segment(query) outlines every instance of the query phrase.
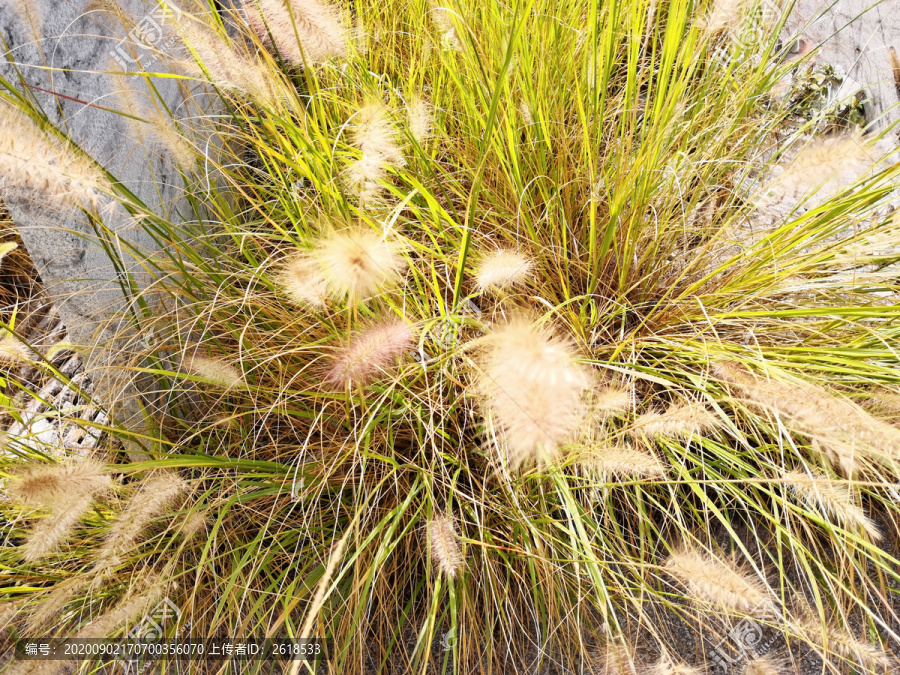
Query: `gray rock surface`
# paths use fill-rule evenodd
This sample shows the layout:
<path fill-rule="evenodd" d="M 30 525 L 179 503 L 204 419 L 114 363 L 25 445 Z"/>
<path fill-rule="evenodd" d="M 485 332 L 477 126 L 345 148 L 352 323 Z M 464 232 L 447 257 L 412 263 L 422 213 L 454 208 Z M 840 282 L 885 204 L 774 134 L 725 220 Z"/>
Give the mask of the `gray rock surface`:
<path fill-rule="evenodd" d="M 164 69 L 148 47 L 164 48 L 157 2 L 122 0 L 118 3 L 83 0 L 0 0 L 0 34 L 5 58 L 0 63 L 0 74 L 19 89 L 32 95 L 50 119 L 151 208 L 176 220 L 186 211 L 179 197 L 184 183 L 176 165 L 159 144 L 135 136 L 136 123 L 101 108 L 124 109 L 115 92 L 124 79 L 110 75 L 111 70 Z M 121 399 L 120 423 L 138 415 L 130 382 L 110 379 L 116 358 L 121 342 L 113 339 L 117 327 L 105 323 L 112 312 L 120 312 L 126 306 L 117 270 L 99 243 L 87 218 L 81 212 L 54 207 L 37 195 L 5 190 L 0 195 L 11 215 L 73 342 L 93 347 L 85 365 L 106 405 Z M 153 239 L 120 210 L 104 211 L 104 221 L 121 240 L 149 253 L 158 249 Z M 153 83 L 171 110 L 183 110 L 182 90 L 177 80 L 156 78 Z M 129 270 L 140 278 L 139 254 L 131 255 L 121 245 Z M 143 78 L 126 77 L 129 88 L 148 98 Z"/>
<path fill-rule="evenodd" d="M 834 65 L 845 79 L 840 98 L 851 96 L 857 91 L 863 91 L 866 101 L 864 106 L 867 120 L 871 130 L 881 130 L 900 119 L 900 82 L 895 81 L 900 72 L 895 73 L 890 49 L 894 48 L 900 59 L 900 0 L 798 0 L 786 27 L 791 32 L 811 41 L 818 46 L 817 62 Z"/>

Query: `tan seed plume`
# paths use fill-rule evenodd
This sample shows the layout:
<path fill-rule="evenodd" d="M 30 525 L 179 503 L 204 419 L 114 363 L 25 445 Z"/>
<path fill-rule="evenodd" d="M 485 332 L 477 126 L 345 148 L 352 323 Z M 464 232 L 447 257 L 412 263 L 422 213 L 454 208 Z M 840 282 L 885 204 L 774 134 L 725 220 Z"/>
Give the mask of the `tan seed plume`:
<path fill-rule="evenodd" d="M 590 370 L 574 362 L 574 349 L 569 341 L 555 337 L 549 329 L 537 327 L 521 316 L 505 326 L 496 329 L 483 339 L 486 349 L 479 386 L 487 414 L 493 423 L 492 436 L 497 439 L 503 457 L 503 447 L 510 468 L 515 469 L 527 462 L 543 461 L 554 457 L 560 444 L 568 438 L 585 417 L 585 408 L 582 398 L 591 384 Z"/>
<path fill-rule="evenodd" d="M 99 555 L 97 566 L 98 574 L 105 573 L 119 563 L 119 556 L 132 548 L 136 543 L 143 532 L 153 519 L 167 511 L 177 499 L 187 488 L 187 484 L 175 473 L 164 473 L 145 480 L 110 529 Z"/>
<path fill-rule="evenodd" d="M 853 502 L 851 490 L 847 484 L 833 481 L 824 476 L 815 475 L 811 476 L 800 472 L 788 472 L 783 477 L 784 482 L 800 499 L 808 507 L 818 512 L 828 521 L 848 529 L 861 530 L 873 541 L 879 541 L 882 536 L 873 522 L 866 515 L 863 509 Z"/>
<path fill-rule="evenodd" d="M 667 657 L 663 657 L 648 670 L 648 675 L 703 675 L 699 669 L 684 663 L 676 661 Z"/>
<path fill-rule="evenodd" d="M 34 352 L 24 343 L 13 335 L 7 332 L 0 340 L 0 365 L 15 366 L 24 363 L 28 363 L 40 357 Z"/>
<path fill-rule="evenodd" d="M 407 264 L 395 247 L 371 231 L 360 229 L 353 229 L 339 232 L 321 241 L 313 254 L 330 295 L 341 300 L 346 299 L 352 304 L 370 297 L 382 290 L 396 284 L 405 270 Z"/>
<path fill-rule="evenodd" d="M 314 309 L 325 309 L 328 296 L 328 287 L 325 278 L 319 270 L 317 263 L 305 253 L 298 253 L 289 258 L 278 275 L 277 282 L 288 297 L 298 305 L 310 307 Z"/>
<path fill-rule="evenodd" d="M 349 168 L 348 177 L 351 185 L 359 190 L 363 202 L 376 196 L 381 190 L 380 183 L 385 177 L 387 167 L 400 168 L 406 163 L 397 140 L 397 132 L 391 120 L 390 110 L 381 101 L 372 101 L 363 106 L 355 116 L 352 131 L 352 141 L 362 152 L 362 157 Z"/>
<path fill-rule="evenodd" d="M 298 65 L 319 63 L 334 58 L 346 57 L 347 43 L 346 31 L 335 8 L 318 0 L 289 0 L 289 7 L 285 0 L 244 0 L 243 5 L 249 25 L 264 46 L 274 55 L 276 50 L 286 62 Z"/>
<path fill-rule="evenodd" d="M 613 478 L 618 479 L 647 478 L 663 478 L 666 474 L 666 468 L 655 456 L 648 452 L 644 452 L 626 445 L 620 445 L 606 446 L 601 444 L 588 450 L 578 463 L 588 472 L 599 476 L 605 481 Z"/>
<path fill-rule="evenodd" d="M 237 52 L 228 41 L 196 19 L 182 13 L 183 19 L 179 26 L 175 27 L 180 40 L 190 52 L 192 60 L 182 63 L 186 70 L 196 77 L 209 80 L 217 87 L 253 97 L 262 102 L 272 105 L 276 104 L 280 98 L 281 87 L 278 81 L 263 63 Z"/>
<path fill-rule="evenodd" d="M 92 496 L 100 492 L 110 490 L 114 484 L 104 464 L 94 459 L 73 457 L 60 464 L 33 464 L 25 466 L 6 487 L 7 493 L 11 499 L 27 506 L 55 509 L 65 507 L 73 496 L 84 495 Z"/>
<path fill-rule="evenodd" d="M 110 610 L 93 621 L 79 631 L 75 637 L 80 638 L 91 638 L 95 639 L 108 637 L 132 622 L 139 617 L 163 597 L 167 584 L 156 578 L 152 578 L 145 581 L 142 585 L 145 590 L 121 601 Z"/>
<path fill-rule="evenodd" d="M 842 628 L 829 624 L 823 626 L 819 618 L 809 612 L 803 614 L 791 624 L 792 631 L 804 639 L 829 661 L 833 660 L 832 653 L 854 664 L 867 666 L 871 668 L 887 668 L 894 664 L 893 660 L 883 649 L 855 636 Z"/>
<path fill-rule="evenodd" d="M 594 393 L 591 408 L 604 420 L 629 412 L 634 409 L 635 401 L 632 392 L 624 388 L 617 386 L 607 386 L 597 389 Z"/>
<path fill-rule="evenodd" d="M 195 375 L 209 380 L 211 384 L 226 389 L 240 388 L 244 383 L 243 374 L 235 367 L 218 358 L 211 358 L 200 356 L 192 356 L 185 364 L 186 368 Z"/>
<path fill-rule="evenodd" d="M 410 326 L 403 319 L 391 318 L 371 325 L 363 329 L 349 342 L 341 347 L 332 355 L 328 369 L 325 375 L 325 381 L 335 387 L 361 386 L 369 383 L 378 376 L 396 365 L 401 356 L 412 348 L 415 334 Z"/>
<path fill-rule="evenodd" d="M 90 585 L 85 576 L 76 576 L 54 585 L 50 593 L 30 614 L 27 619 L 27 627 L 30 634 L 39 634 L 59 620 L 59 615 L 65 606 L 77 595 Z"/>
<path fill-rule="evenodd" d="M 446 575 L 451 578 L 455 578 L 465 565 L 454 521 L 451 517 L 445 514 L 438 514 L 428 524 L 427 528 L 433 559 L 438 568 Z"/>
<path fill-rule="evenodd" d="M 786 675 L 786 670 L 783 665 L 774 656 L 768 655 L 763 655 L 749 661 L 744 671 L 743 675 Z"/>
<path fill-rule="evenodd" d="M 408 107 L 408 112 L 410 133 L 417 143 L 421 145 L 425 143 L 432 136 L 433 116 L 433 110 L 431 104 L 424 98 L 417 96 L 410 100 Z"/>
<path fill-rule="evenodd" d="M 58 140 L 44 133 L 29 119 L 10 104 L 0 100 L 0 179 L 4 179 L 8 184 L 35 191 L 58 205 L 76 202 L 87 207 L 98 207 L 102 193 L 111 191 L 109 183 L 100 171 L 90 162 L 63 147 Z"/>
<path fill-rule="evenodd" d="M 733 387 L 742 397 L 760 409 L 774 412 L 783 418 L 786 426 L 799 433 L 810 437 L 824 449 L 833 465 L 845 476 L 852 477 L 860 470 L 862 458 L 867 457 L 890 467 L 896 467 L 900 454 L 900 429 L 874 417 L 852 403 L 822 388 L 808 383 L 800 384 L 759 378 L 740 365 L 731 363 L 718 363 L 713 370 L 719 378 Z"/>
<path fill-rule="evenodd" d="M 708 432 L 718 426 L 718 420 L 702 403 L 678 403 L 671 406 L 663 413 L 649 412 L 639 416 L 633 425 L 638 432 L 651 436 L 666 436 L 685 439 Z"/>
<path fill-rule="evenodd" d="M 685 550 L 671 555 L 665 566 L 666 571 L 683 584 L 694 599 L 726 609 L 753 615 L 771 609 L 774 605 L 771 592 L 765 583 L 757 577 L 743 573 L 735 563 L 706 554 Z"/>
<path fill-rule="evenodd" d="M 59 508 L 49 516 L 41 520 L 27 539 L 23 548 L 23 557 L 26 562 L 33 562 L 55 551 L 59 546 L 71 533 L 91 506 L 92 500 L 89 495 L 80 495 L 69 498 L 67 506 Z"/>
<path fill-rule="evenodd" d="M 529 278 L 533 268 L 533 263 L 526 257 L 512 250 L 499 250 L 488 254 L 482 258 L 475 271 L 476 282 L 479 289 L 483 291 L 490 290 L 500 290 L 519 285 Z"/>

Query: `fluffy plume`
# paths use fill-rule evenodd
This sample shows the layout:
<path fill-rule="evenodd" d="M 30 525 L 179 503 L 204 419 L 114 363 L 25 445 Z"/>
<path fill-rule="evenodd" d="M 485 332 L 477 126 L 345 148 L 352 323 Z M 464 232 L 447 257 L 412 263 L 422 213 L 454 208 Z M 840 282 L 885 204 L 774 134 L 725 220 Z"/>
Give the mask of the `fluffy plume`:
<path fill-rule="evenodd" d="M 435 25 L 441 33 L 441 48 L 456 51 L 463 49 L 461 43 L 456 34 L 456 29 L 451 20 L 452 15 L 451 11 L 443 7 L 438 6 L 433 0 L 429 0 L 430 9 L 428 13 Z"/>
<path fill-rule="evenodd" d="M 98 207 L 102 192 L 110 190 L 108 182 L 99 170 L 89 161 L 68 151 L 56 140 L 44 133 L 29 119 L 10 104 L 0 101 L 0 179 L 4 179 L 8 184 L 37 191 L 57 204 L 67 203 L 74 200 L 85 206 Z"/>
<path fill-rule="evenodd" d="M 765 583 L 757 577 L 744 574 L 733 562 L 727 562 L 711 555 L 704 555 L 691 551 L 683 551 L 672 554 L 666 563 L 665 568 L 671 575 L 683 584 L 694 599 L 727 609 L 752 615 L 774 608 L 771 593 Z"/>
<path fill-rule="evenodd" d="M 477 285 L 480 290 L 497 289 L 502 289 L 520 284 L 528 278 L 532 270 L 532 262 L 527 258 L 516 252 L 509 250 L 499 250 L 486 255 L 480 262 L 475 272 Z"/>
<path fill-rule="evenodd" d="M 339 232 L 320 242 L 313 254 L 319 265 L 319 270 L 331 295 L 339 299 L 347 299 L 352 303 L 365 299 L 396 283 L 405 269 L 406 263 L 393 246 L 371 231 L 356 229 Z"/>
<path fill-rule="evenodd" d="M 248 23 L 265 47 L 274 54 L 275 49 L 286 62 L 301 66 L 304 61 L 311 64 L 345 56 L 347 51 L 346 32 L 334 8 L 318 0 L 290 0 L 290 10 L 284 0 L 244 0 L 243 4 Z"/>
<path fill-rule="evenodd" d="M 190 50 L 193 60 L 182 65 L 197 78 L 210 79 L 217 87 L 253 97 L 265 102 L 275 102 L 279 97 L 280 85 L 264 64 L 236 52 L 228 41 L 193 18 L 186 16 L 177 28 L 177 32 L 184 45 Z"/>
<path fill-rule="evenodd" d="M 701 671 L 694 667 L 683 663 L 677 662 L 666 656 L 664 656 L 648 670 L 648 675 L 701 675 Z"/>
<path fill-rule="evenodd" d="M 199 356 L 193 356 L 185 364 L 189 371 L 198 376 L 209 380 L 211 384 L 227 389 L 239 387 L 244 383 L 243 374 L 236 368 L 220 359 L 216 359 Z"/>
<path fill-rule="evenodd" d="M 40 603 L 27 619 L 28 634 L 38 634 L 59 619 L 59 615 L 62 610 L 74 597 L 88 586 L 87 578 L 83 576 L 77 576 L 55 584 L 45 600 Z"/>
<path fill-rule="evenodd" d="M 397 141 L 397 133 L 390 119 L 390 110 L 379 101 L 367 104 L 356 115 L 352 134 L 353 142 L 362 152 L 362 157 L 350 167 L 348 174 L 351 184 L 359 189 L 362 197 L 370 198 L 379 192 L 380 188 L 378 184 L 384 178 L 386 166 L 398 168 L 404 165 L 405 161 Z"/>
<path fill-rule="evenodd" d="M 601 419 L 608 419 L 633 410 L 634 406 L 634 396 L 630 390 L 616 386 L 607 386 L 595 390 L 591 408 L 598 413 Z"/>
<path fill-rule="evenodd" d="M 355 118 L 355 124 L 353 130 L 353 142 L 365 154 L 380 157 L 385 164 L 399 167 L 405 163 L 402 153 L 397 143 L 397 133 L 391 121 L 389 109 L 382 102 L 370 102 L 360 109 Z"/>
<path fill-rule="evenodd" d="M 853 477 L 860 468 L 860 460 L 863 455 L 890 466 L 896 466 L 900 437 L 900 429 L 875 418 L 847 400 L 840 398 L 824 389 L 807 383 L 800 385 L 779 381 L 758 379 L 744 367 L 734 363 L 720 363 L 715 366 L 714 373 L 758 408 L 778 413 L 790 429 L 810 437 L 822 447 L 834 466 L 845 476 Z"/>
<path fill-rule="evenodd" d="M 113 483 L 111 477 L 107 474 L 104 464 L 94 459 L 73 457 L 60 464 L 38 464 L 28 465 L 16 475 L 14 480 L 6 486 L 7 493 L 11 499 L 27 506 L 55 509 L 65 507 L 73 496 L 87 495 L 92 496 L 102 491 L 111 490 Z"/>
<path fill-rule="evenodd" d="M 755 658 L 748 662 L 743 675 L 785 675 L 785 670 L 781 663 L 773 656 L 769 655 L 766 655 Z"/>
<path fill-rule="evenodd" d="M 687 404 L 674 404 L 663 413 L 653 412 L 646 413 L 637 418 L 634 424 L 637 432 L 652 436 L 666 436 L 687 439 L 696 434 L 702 434 L 716 427 L 718 423 L 717 418 L 701 403 L 689 403 Z"/>
<path fill-rule="evenodd" d="M 145 581 L 143 592 L 121 601 L 113 608 L 90 623 L 79 631 L 75 637 L 80 638 L 92 638 L 96 639 L 108 637 L 140 616 L 163 597 L 167 585 L 156 578 Z"/>
<path fill-rule="evenodd" d="M 209 523 L 209 513 L 206 511 L 195 511 L 186 516 L 182 522 L 180 530 L 181 535 L 184 540 L 190 540 L 197 536 L 201 531 L 205 532 Z"/>
<path fill-rule="evenodd" d="M 656 457 L 648 452 L 643 452 L 625 445 L 605 446 L 601 445 L 588 451 L 580 460 L 580 464 L 588 471 L 599 475 L 605 480 L 612 478 L 627 479 L 640 477 L 655 478 L 663 478 L 666 474 L 666 468 Z"/>
<path fill-rule="evenodd" d="M 600 675 L 638 675 L 635 656 L 631 650 L 622 645 L 614 645 L 598 656 L 596 666 Z"/>
<path fill-rule="evenodd" d="M 0 365 L 14 365 L 22 363 L 26 363 L 39 357 L 24 343 L 8 332 L 0 339 Z"/>
<path fill-rule="evenodd" d="M 106 542 L 101 550 L 97 568 L 98 572 L 104 572 L 117 565 L 119 555 L 132 548 L 144 530 L 154 518 L 164 513 L 187 488 L 186 483 L 175 473 L 165 473 L 145 480 L 138 491 L 131 499 L 108 533 Z"/>
<path fill-rule="evenodd" d="M 18 608 L 14 603 L 8 602 L 0 603 L 0 631 L 4 630 L 13 620 L 18 615 Z"/>
<path fill-rule="evenodd" d="M 735 38 L 743 37 L 744 42 L 754 32 L 762 33 L 766 30 L 773 30 L 779 17 L 776 9 L 782 5 L 781 0 L 714 0 L 707 16 L 699 21 L 700 26 L 711 34 L 725 32 Z"/>
<path fill-rule="evenodd" d="M 92 502 L 90 495 L 81 494 L 70 496 L 67 500 L 67 504 L 54 510 L 51 515 L 41 520 L 27 539 L 23 549 L 23 557 L 25 561 L 30 562 L 37 560 L 55 551 L 58 547 L 71 533 L 78 524 L 85 513 L 90 509 Z"/>
<path fill-rule="evenodd" d="M 435 516 L 428 524 L 427 529 L 434 561 L 441 571 L 449 577 L 454 578 L 463 569 L 465 564 L 454 522 L 450 516 L 443 514 Z"/>
<path fill-rule="evenodd" d="M 886 149 L 858 135 L 849 134 L 815 139 L 801 148 L 783 165 L 775 165 L 763 182 L 763 192 L 751 198 L 756 202 L 755 210 L 757 214 L 779 217 L 786 216 L 803 202 L 805 207 L 810 208 L 823 202 L 869 172 Z"/>
<path fill-rule="evenodd" d="M 12 251 L 19 247 L 16 242 L 4 242 L 0 244 L 0 261 L 2 261 L 5 256 Z"/>
<path fill-rule="evenodd" d="M 360 331 L 356 337 L 335 352 L 325 376 L 325 381 L 335 387 L 358 386 L 367 384 L 380 373 L 384 372 L 396 364 L 400 356 L 411 349 L 415 333 L 403 319 L 390 319 L 372 325 Z"/>
<path fill-rule="evenodd" d="M 808 611 L 791 624 L 794 632 L 805 640 L 824 656 L 826 661 L 832 661 L 831 654 L 836 654 L 854 664 L 863 665 L 873 668 L 885 668 L 893 664 L 891 657 L 882 649 L 864 640 L 858 638 L 846 631 L 830 624 L 823 626 L 820 620 Z"/>
<path fill-rule="evenodd" d="M 289 298 L 298 304 L 308 306 L 317 309 L 324 309 L 328 295 L 328 288 L 324 277 L 319 270 L 316 261 L 312 259 L 306 253 L 299 253 L 288 259 L 278 276 L 278 283 Z"/>
<path fill-rule="evenodd" d="M 726 30 L 739 29 L 743 23 L 744 17 L 743 12 L 749 0 L 714 0 L 709 12 L 708 16 L 699 21 L 703 28 L 711 33 L 716 33 Z"/>
<path fill-rule="evenodd" d="M 496 427 L 501 442 L 505 444 L 509 466 L 514 469 L 524 463 L 553 457 L 559 444 L 566 440 L 584 417 L 583 395 L 591 383 L 590 371 L 574 362 L 572 345 L 567 341 L 553 336 L 548 330 L 539 328 L 520 318 L 490 333 L 484 340 L 488 348 L 484 362 L 480 386 L 486 408 Z"/>
<path fill-rule="evenodd" d="M 863 509 L 854 503 L 849 486 L 843 483 L 837 483 L 824 476 L 812 476 L 798 472 L 788 472 L 783 477 L 784 483 L 810 508 L 818 512 L 827 520 L 848 529 L 859 529 L 865 532 L 872 541 L 879 541 L 881 535 L 874 523 L 867 517 Z"/>
<path fill-rule="evenodd" d="M 410 101 L 408 106 L 409 126 L 412 137 L 421 145 L 431 137 L 432 132 L 433 114 L 431 104 L 426 100 L 417 96 Z"/>
<path fill-rule="evenodd" d="M 131 88 L 128 77 L 122 72 L 114 72 L 112 78 L 120 110 L 127 115 L 140 119 L 123 118 L 130 127 L 137 139 L 144 141 L 149 140 L 166 149 L 183 169 L 189 169 L 196 163 L 196 153 L 170 117 L 154 107 L 148 107 L 140 102 L 138 92 Z M 110 69 L 114 71 L 116 66 L 111 64 Z"/>

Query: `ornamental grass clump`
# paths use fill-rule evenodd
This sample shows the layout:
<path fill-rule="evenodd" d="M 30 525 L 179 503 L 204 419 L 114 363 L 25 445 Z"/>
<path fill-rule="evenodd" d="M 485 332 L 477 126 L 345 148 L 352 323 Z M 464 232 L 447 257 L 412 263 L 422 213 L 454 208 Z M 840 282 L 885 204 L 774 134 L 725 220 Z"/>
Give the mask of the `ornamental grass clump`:
<path fill-rule="evenodd" d="M 323 3 L 266 1 L 183 13 L 169 64 L 195 115 L 168 122 L 147 112 L 165 109 L 154 86 L 132 108 L 152 129 L 130 140 L 163 147 L 169 123 L 204 155 L 179 172 L 185 209 L 164 216 L 142 202 L 54 131 L 41 109 L 3 80 L 3 115 L 23 121 L 44 177 L 0 168 L 14 188 L 69 196 L 83 204 L 84 231 L 99 233 L 121 270 L 129 269 L 105 221 L 110 210 L 89 208 L 98 194 L 161 244 L 141 260 L 148 284 L 122 283 L 129 307 L 114 316 L 123 372 L 140 391 L 138 425 L 100 417 L 87 425 L 102 438 L 97 458 L 118 481 L 109 495 L 93 491 L 89 508 L 29 552 L 29 537 L 52 513 L 58 482 L 0 503 L 7 530 L 0 565 L 8 573 L 0 599 L 17 602 L 16 623 L 69 636 L 123 631 L 160 587 L 182 614 L 161 626 L 166 636 L 315 636 L 332 644 L 331 660 L 312 666 L 328 673 L 589 671 L 621 673 L 704 671 L 668 621 L 699 632 L 750 617 L 847 673 L 889 668 L 893 590 L 900 586 L 898 420 L 891 407 L 900 394 L 896 164 L 878 155 L 885 141 L 865 143 L 866 159 L 846 141 L 809 140 L 809 124 L 771 89 L 794 67 L 774 30 L 740 58 L 721 48 L 738 31 L 743 3 L 589 3 L 567 0 Z M 2 363 L 3 410 L 32 420 L 36 376 L 78 388 L 77 404 L 103 409 L 82 379 L 69 380 L 48 357 Z M 36 428 L 28 439 L 8 438 L 0 467 L 10 497 L 51 458 L 77 453 Z M 769 208 L 767 200 L 797 197 L 809 208 Z M 762 658 L 749 672 L 784 672 Z M 799 620 L 803 606 L 817 607 L 816 621 Z M 853 167 L 830 161 L 839 149 Z"/>

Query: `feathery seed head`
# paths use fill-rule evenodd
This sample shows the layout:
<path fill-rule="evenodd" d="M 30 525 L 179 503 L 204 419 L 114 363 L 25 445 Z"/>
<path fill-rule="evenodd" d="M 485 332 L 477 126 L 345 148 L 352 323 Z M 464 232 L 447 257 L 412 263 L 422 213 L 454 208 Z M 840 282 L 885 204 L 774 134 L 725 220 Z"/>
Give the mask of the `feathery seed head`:
<path fill-rule="evenodd" d="M 376 159 L 382 164 L 400 168 L 406 163 L 397 141 L 397 132 L 390 118 L 390 110 L 380 101 L 365 104 L 358 112 L 355 118 L 352 136 L 354 144 L 366 155 Z"/>
<path fill-rule="evenodd" d="M 334 387 L 361 386 L 369 383 L 379 374 L 384 372 L 397 363 L 399 357 L 411 349 L 415 335 L 413 329 L 403 319 L 390 319 L 373 324 L 359 332 L 355 338 L 342 347 L 332 356 L 330 364 L 325 376 L 325 381 Z"/>
<path fill-rule="evenodd" d="M 299 253 L 289 258 L 278 275 L 278 283 L 289 298 L 298 304 L 308 306 L 314 309 L 325 309 L 328 293 L 328 289 L 325 279 L 319 270 L 315 260 L 305 253 Z"/>
<path fill-rule="evenodd" d="M 2 261 L 5 256 L 12 251 L 19 247 L 15 241 L 6 242 L 0 243 L 0 261 Z"/>
<path fill-rule="evenodd" d="M 808 507 L 817 511 L 826 519 L 844 527 L 862 530 L 872 541 L 878 541 L 882 536 L 873 522 L 866 515 L 863 508 L 854 503 L 850 489 L 845 483 L 838 483 L 823 476 L 812 476 L 799 472 L 789 472 L 784 474 L 783 481 Z"/>
<path fill-rule="evenodd" d="M 820 652 L 831 660 L 831 654 L 835 654 L 855 664 L 864 665 L 874 668 L 885 668 L 895 665 L 894 660 L 882 649 L 870 643 L 866 640 L 858 638 L 849 632 L 832 624 L 823 625 L 818 617 L 807 611 L 791 623 L 792 630 Z"/>
<path fill-rule="evenodd" d="M 0 365 L 15 365 L 32 361 L 40 357 L 30 349 L 27 345 L 10 333 L 7 332 L 0 340 Z"/>
<path fill-rule="evenodd" d="M 786 671 L 782 664 L 773 656 L 768 654 L 753 659 L 747 663 L 743 675 L 785 675 Z"/>
<path fill-rule="evenodd" d="M 68 151 L 56 140 L 44 133 L 28 118 L 10 104 L 0 100 L 0 177 L 12 185 L 37 191 L 57 204 L 68 203 L 73 199 L 81 204 L 95 208 L 99 205 L 101 193 L 110 191 L 109 183 L 100 171 L 89 161 Z"/>
<path fill-rule="evenodd" d="M 341 231 L 319 243 L 314 253 L 327 288 L 332 296 L 355 303 L 370 297 L 379 291 L 396 283 L 405 270 L 406 262 L 393 246 L 371 231 L 359 229 Z"/>
<path fill-rule="evenodd" d="M 113 481 L 106 471 L 104 464 L 94 459 L 73 457 L 60 464 L 34 464 L 26 466 L 7 487 L 7 492 L 10 498 L 27 506 L 42 507 L 56 510 L 65 507 L 73 497 L 83 495 L 92 496 L 100 492 L 111 490 Z"/>
<path fill-rule="evenodd" d="M 475 272 L 478 288 L 483 291 L 491 289 L 501 289 L 521 284 L 529 277 L 533 266 L 532 262 L 524 256 L 511 250 L 498 250 L 487 255 L 481 260 Z"/>
<path fill-rule="evenodd" d="M 285 61 L 294 65 L 313 64 L 345 56 L 347 52 L 347 41 L 346 32 L 335 9 L 320 0 L 290 0 L 290 9 L 284 0 L 243 0 L 243 7 L 248 24 L 266 49 L 274 54 L 276 50 Z"/>
<path fill-rule="evenodd" d="M 100 616 L 80 630 L 74 637 L 78 638 L 105 638 L 128 624 L 140 616 L 164 595 L 167 584 L 157 578 L 149 578 L 142 583 L 143 592 L 124 599 L 106 613 Z"/>
<path fill-rule="evenodd" d="M 591 407 L 600 415 L 601 419 L 608 419 L 616 416 L 620 414 L 629 412 L 634 409 L 635 402 L 633 393 L 625 388 L 614 386 L 606 386 L 595 390 Z"/>
<path fill-rule="evenodd" d="M 68 497 L 65 505 L 56 507 L 51 515 L 41 520 L 27 539 L 23 549 L 23 559 L 28 562 L 33 562 L 55 551 L 58 547 L 71 533 L 78 524 L 85 513 L 90 509 L 92 501 L 90 494 L 76 494 Z"/>
<path fill-rule="evenodd" d="M 487 346 L 480 386 L 486 410 L 495 423 L 501 445 L 505 445 L 509 466 L 514 469 L 524 463 L 554 457 L 559 444 L 567 439 L 584 418 L 583 395 L 591 384 L 590 370 L 574 362 L 574 349 L 568 341 L 554 337 L 548 329 L 540 329 L 521 317 L 497 329 L 483 339 Z"/>
<path fill-rule="evenodd" d="M 650 668 L 647 675 L 701 675 L 701 671 L 695 667 L 682 663 L 677 662 L 664 655 L 659 661 Z"/>
<path fill-rule="evenodd" d="M 450 578 L 455 578 L 465 565 L 454 521 L 451 517 L 445 514 L 438 514 L 427 525 L 428 535 L 431 545 L 432 554 L 434 561 L 440 570 Z"/>
<path fill-rule="evenodd" d="M 417 143 L 422 144 L 431 137 L 433 118 L 431 104 L 423 98 L 416 96 L 409 103 L 408 107 L 409 125 L 411 134 Z"/>
<path fill-rule="evenodd" d="M 812 438 L 814 448 L 822 447 L 832 463 L 844 476 L 853 477 L 861 468 L 861 459 L 867 457 L 892 467 L 900 460 L 900 429 L 874 417 L 849 401 L 834 394 L 824 388 L 807 383 L 795 384 L 782 381 L 760 379 L 743 366 L 732 363 L 717 363 L 713 370 L 717 377 L 730 385 L 757 408 L 778 413 L 784 420 L 787 427 Z"/>
<path fill-rule="evenodd" d="M 177 29 L 178 37 L 191 53 L 192 60 L 182 63 L 183 67 L 195 77 L 209 80 L 218 87 L 254 97 L 264 102 L 273 103 L 279 99 L 280 84 L 262 63 L 236 52 L 228 41 L 196 19 L 186 16 Z"/>
<path fill-rule="evenodd" d="M 18 608 L 13 602 L 4 602 L 0 604 L 0 631 L 4 630 L 13 620 L 18 614 Z"/>
<path fill-rule="evenodd" d="M 599 675 L 638 675 L 638 671 L 636 665 L 636 658 L 631 649 L 619 644 L 607 648 L 605 652 L 601 653 L 596 664 Z"/>
<path fill-rule="evenodd" d="M 147 479 L 141 485 L 138 491 L 129 501 L 124 510 L 110 529 L 97 563 L 97 571 L 100 576 L 107 572 L 118 563 L 121 554 L 131 549 L 143 531 L 155 517 L 160 515 L 170 507 L 187 488 L 187 483 L 176 474 L 167 472 Z"/>
<path fill-rule="evenodd" d="M 184 540 L 188 540 L 192 539 L 202 531 L 206 530 L 209 519 L 209 513 L 206 511 L 196 511 L 189 514 L 183 521 L 180 530 L 181 535 Z"/>
<path fill-rule="evenodd" d="M 634 424 L 637 432 L 652 436 L 666 436 L 687 439 L 696 434 L 702 434 L 716 427 L 719 420 L 701 403 L 692 402 L 685 404 L 673 404 L 664 413 L 652 412 L 646 413 L 637 418 Z"/>
<path fill-rule="evenodd" d="M 586 453 L 578 462 L 588 471 L 597 474 L 605 480 L 612 478 L 627 479 L 640 477 L 653 478 L 663 478 L 666 474 L 666 468 L 657 458 L 648 452 L 643 452 L 626 445 L 605 446 L 599 445 Z"/>
<path fill-rule="evenodd" d="M 210 358 L 199 356 L 192 356 L 185 364 L 187 370 L 200 377 L 204 378 L 214 385 L 226 389 L 240 387 L 244 382 L 243 374 L 235 367 L 218 358 Z"/>
<path fill-rule="evenodd" d="M 675 578 L 684 585 L 695 600 L 710 603 L 719 607 L 752 615 L 767 611 L 774 607 L 770 590 L 764 582 L 757 577 L 744 574 L 732 561 L 725 561 L 717 557 L 685 550 L 671 555 L 664 568 Z"/>

